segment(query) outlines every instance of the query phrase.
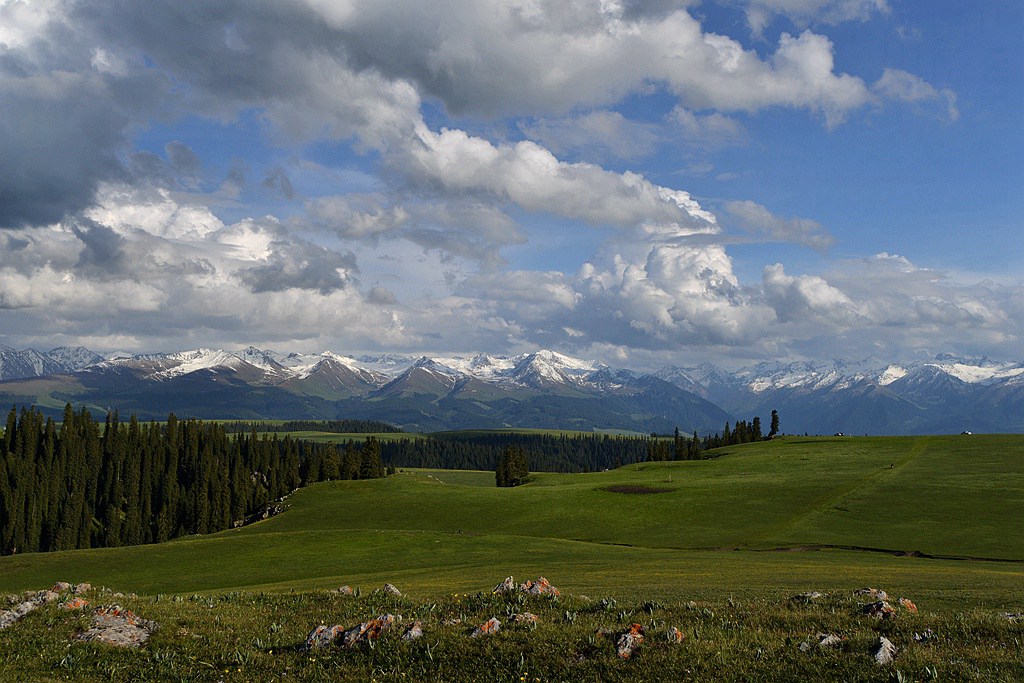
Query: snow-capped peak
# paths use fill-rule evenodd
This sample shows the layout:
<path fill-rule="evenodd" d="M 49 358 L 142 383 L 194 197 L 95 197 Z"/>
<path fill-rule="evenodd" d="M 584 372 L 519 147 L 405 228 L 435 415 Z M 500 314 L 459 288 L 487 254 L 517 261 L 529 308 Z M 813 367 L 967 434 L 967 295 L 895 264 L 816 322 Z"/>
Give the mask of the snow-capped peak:
<path fill-rule="evenodd" d="M 893 364 L 895 365 L 890 365 L 877 377 L 877 383 L 881 386 L 886 386 L 899 379 L 907 375 L 908 371 L 903 367 Z"/>

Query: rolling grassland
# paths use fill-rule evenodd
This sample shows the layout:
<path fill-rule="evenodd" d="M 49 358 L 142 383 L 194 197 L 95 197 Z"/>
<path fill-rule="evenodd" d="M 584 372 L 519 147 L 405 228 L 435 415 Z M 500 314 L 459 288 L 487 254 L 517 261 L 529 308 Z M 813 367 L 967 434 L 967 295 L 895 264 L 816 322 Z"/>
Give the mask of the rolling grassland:
<path fill-rule="evenodd" d="M 957 436 L 953 437 L 790 438 L 723 449 L 710 460 L 641 464 L 593 474 L 534 473 L 525 487 L 497 489 L 491 472 L 405 470 L 383 480 L 320 483 L 291 495 L 287 512 L 249 527 L 157 545 L 16 556 L 0 558 L 0 593 L 43 589 L 57 580 L 82 581 L 137 595 L 121 603 L 163 625 L 139 651 L 68 641 L 88 621 L 85 614 L 47 607 L 0 633 L 0 654 L 0 673 L 0 679 L 53 680 L 885 680 L 1024 680 L 1024 628 L 1010 616 L 1024 611 L 1024 438 L 1017 436 Z M 386 612 L 422 620 L 426 637 L 410 644 L 387 632 L 372 648 L 303 650 L 305 636 L 319 623 L 349 625 Z M 914 600 L 920 613 L 900 610 L 892 621 L 865 616 L 855 590 L 868 585 Z M 544 576 L 561 589 L 562 596 L 491 596 L 491 588 L 509 574 L 520 580 Z M 613 640 L 633 622 L 645 628 L 647 644 L 628 662 L 617 657 Z M 880 634 L 900 648 L 895 663 L 879 668 L 866 653 Z M 504 630 L 486 638 L 469 638 L 470 627 L 491 617 L 507 622 Z M 799 648 L 822 631 L 844 639 L 837 649 Z M 529 610 L 539 618 L 531 627 L 512 626 L 510 616 Z M 811 589 L 825 594 L 807 605 L 789 598 Z M 387 581 L 402 588 L 402 598 L 374 592 Z M 358 597 L 329 592 L 344 583 L 360 590 Z M 670 644 L 664 633 L 678 626 L 684 642 Z M 90 601 L 109 600 L 109 593 L 92 592 Z"/>

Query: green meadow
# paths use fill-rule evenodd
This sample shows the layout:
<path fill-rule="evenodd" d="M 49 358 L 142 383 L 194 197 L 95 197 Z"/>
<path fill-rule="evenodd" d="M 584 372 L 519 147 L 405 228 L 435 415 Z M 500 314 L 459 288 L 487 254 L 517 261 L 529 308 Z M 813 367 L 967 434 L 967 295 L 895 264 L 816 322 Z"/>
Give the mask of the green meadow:
<path fill-rule="evenodd" d="M 296 649 L 315 620 L 365 617 L 378 608 L 370 592 L 390 581 L 406 594 L 394 608 L 418 614 L 432 605 L 446 614 L 461 609 L 455 602 L 481 593 L 467 619 L 510 606 L 489 603 L 488 591 L 508 574 L 520 580 L 544 575 L 563 591 L 562 603 L 533 604 L 544 624 L 563 623 L 573 642 L 538 649 L 533 669 L 541 680 L 628 680 L 601 642 L 592 644 L 598 654 L 579 669 L 557 655 L 592 640 L 593 628 L 620 628 L 624 619 L 656 630 L 675 620 L 698 634 L 687 641 L 692 649 L 700 638 L 719 638 L 688 670 L 662 645 L 634 675 L 651 680 L 702 680 L 694 672 L 724 680 L 827 680 L 834 669 L 846 680 L 884 680 L 860 649 L 881 627 L 857 617 L 852 590 L 868 585 L 913 598 L 923 615 L 903 616 L 893 632 L 907 649 L 914 627 L 961 633 L 966 648 L 906 654 L 908 680 L 926 680 L 943 666 L 958 680 L 1019 680 L 1024 674 L 1021 625 L 997 615 L 1024 612 L 1024 436 L 977 435 L 941 437 L 788 438 L 722 449 L 708 460 L 637 464 L 606 472 L 583 474 L 534 473 L 525 487 L 496 489 L 492 472 L 404 469 L 386 479 L 321 483 L 293 493 L 283 514 L 248 527 L 156 545 L 0 557 L 0 593 L 40 589 L 62 579 L 138 593 L 137 610 L 199 626 L 202 600 L 224 607 L 223 620 L 237 628 L 270 628 L 244 604 L 300 605 L 302 615 L 286 630 L 292 680 L 320 680 L 321 671 Z M 522 633 L 483 647 L 497 659 L 484 661 L 457 629 L 443 630 L 438 619 L 436 644 L 480 680 L 526 680 L 502 658 L 516 651 L 529 669 Z M 411 654 L 395 638 L 380 653 L 338 658 L 332 677 L 342 680 L 393 680 L 384 675 L 419 672 L 425 653 Z M 838 661 L 793 659 L 791 640 L 828 627 L 844 629 L 852 642 Z M 694 626 L 691 600 L 718 616 L 744 604 L 755 647 L 737 643 L 729 620 Z M 277 680 L 269 674 L 284 661 L 235 636 L 234 648 L 256 679 Z M 787 597 L 811 589 L 829 594 L 828 607 L 812 608 L 813 616 L 794 610 Z M 103 658 L 83 644 L 88 657 L 74 680 L 120 680 L 103 672 Z M 184 660 L 174 671 L 185 680 L 220 680 Z M 325 591 L 346 583 L 365 595 L 346 604 Z M 786 664 L 759 669 L 757 662 L 770 647 L 785 653 Z M 235 661 L 220 643 L 211 672 Z M 181 639 L 158 631 L 160 647 L 181 649 Z M 16 628 L 0 632 L 0 646 L 19 643 Z M 623 605 L 623 609 L 592 611 L 592 599 Z M 196 596 L 177 606 L 167 604 L 167 595 Z M 993 641 L 1011 644 L 1008 651 L 989 652 Z M 413 679 L 453 680 L 420 671 Z M 75 628 L 71 620 L 52 622 L 58 630 Z M 953 656 L 978 665 L 950 667 Z M 394 669 L 382 665 L 385 650 Z"/>

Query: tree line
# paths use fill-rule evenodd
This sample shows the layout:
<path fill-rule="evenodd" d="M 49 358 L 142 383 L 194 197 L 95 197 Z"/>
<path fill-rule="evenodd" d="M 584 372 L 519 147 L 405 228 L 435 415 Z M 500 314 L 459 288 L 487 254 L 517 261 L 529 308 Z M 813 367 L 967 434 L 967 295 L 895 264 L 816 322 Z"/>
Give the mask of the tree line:
<path fill-rule="evenodd" d="M 227 433 L 248 433 L 254 430 L 261 433 L 308 431 L 314 431 L 330 433 L 351 433 L 355 434 L 386 433 L 402 433 L 404 430 L 389 423 L 378 421 L 347 419 L 337 419 L 335 420 L 292 420 L 278 423 L 242 421 L 224 422 L 224 427 Z"/>
<path fill-rule="evenodd" d="M 769 434 L 763 435 L 760 418 L 755 416 L 749 423 L 744 420 L 737 421 L 731 428 L 727 421 L 722 432 L 700 438 L 695 431 L 691 438 L 682 437 L 677 427 L 671 440 L 660 438 L 653 434 L 648 447 L 648 461 L 657 461 L 703 459 L 705 451 L 721 447 L 760 441 L 772 438 L 779 432 L 779 416 L 777 410 L 772 410 Z"/>
<path fill-rule="evenodd" d="M 384 477 L 379 442 L 374 438 L 339 449 L 335 444 L 319 444 L 252 433 L 229 436 L 222 424 L 169 417 L 165 424 L 139 422 L 134 415 L 123 424 L 116 413 L 108 414 L 104 423 L 97 422 L 86 409 L 76 412 L 68 404 L 59 425 L 34 408 L 10 411 L 0 443 L 0 554 L 141 544 L 165 541 L 183 535 L 214 532 L 240 524 L 299 487 L 322 480 Z"/>
<path fill-rule="evenodd" d="M 529 455 L 529 470 L 572 473 L 599 471 L 647 460 L 650 438 L 599 434 L 579 434 L 500 432 L 446 432 L 415 439 L 394 439 L 381 444 L 382 459 L 386 465 L 396 467 L 420 467 L 446 469 L 496 470 L 499 459 L 508 446 L 520 448 Z"/>

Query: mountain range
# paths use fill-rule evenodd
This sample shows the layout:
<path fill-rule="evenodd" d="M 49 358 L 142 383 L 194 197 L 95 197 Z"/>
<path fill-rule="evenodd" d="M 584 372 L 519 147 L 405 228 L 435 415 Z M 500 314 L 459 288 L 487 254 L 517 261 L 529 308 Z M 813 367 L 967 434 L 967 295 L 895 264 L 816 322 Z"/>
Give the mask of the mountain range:
<path fill-rule="evenodd" d="M 667 367 L 652 373 L 620 369 L 546 350 L 509 357 L 480 354 L 469 357 L 415 357 L 392 354 L 353 357 L 327 352 L 317 354 L 279 353 L 250 347 L 239 352 L 205 349 L 168 353 L 104 357 L 81 347 L 60 347 L 49 352 L 0 348 L 0 403 L 21 405 L 31 403 L 50 413 L 59 413 L 67 402 L 97 410 L 115 409 L 147 419 L 163 419 L 168 414 L 227 419 L 371 419 L 389 422 L 411 431 L 482 428 L 526 427 L 592 430 L 719 432 L 726 423 L 779 411 L 784 433 L 892 434 L 1024 431 L 1024 363 L 942 356 L 909 364 L 886 363 L 880 360 L 764 363 L 729 371 L 712 364 Z"/>

